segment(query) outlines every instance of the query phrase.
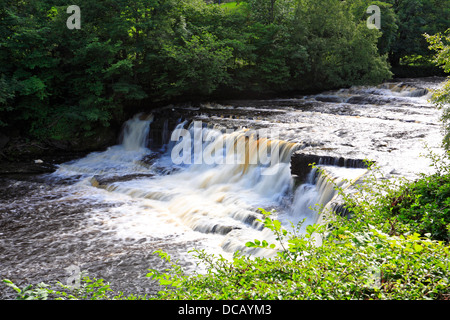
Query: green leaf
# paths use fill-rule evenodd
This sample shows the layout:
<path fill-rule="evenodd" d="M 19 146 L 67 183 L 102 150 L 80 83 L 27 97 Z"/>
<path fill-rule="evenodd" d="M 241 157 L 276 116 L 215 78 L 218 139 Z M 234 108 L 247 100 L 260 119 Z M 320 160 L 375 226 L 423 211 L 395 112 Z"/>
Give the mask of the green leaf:
<path fill-rule="evenodd" d="M 421 252 L 423 249 L 424 248 L 420 245 L 416 243 L 415 245 L 414 243 L 414 250 L 417 252 Z"/>
<path fill-rule="evenodd" d="M 255 243 L 254 243 L 250 241 L 248 243 L 247 241 L 245 245 L 247 246 L 245 247 L 251 247 L 249 248 L 253 247 L 256 247 Z"/>
<path fill-rule="evenodd" d="M 14 289 L 17 293 L 21 293 L 23 291 L 18 287 L 11 281 L 7 279 L 3 279 L 5 280 L 2 280 L 6 285 Z"/>

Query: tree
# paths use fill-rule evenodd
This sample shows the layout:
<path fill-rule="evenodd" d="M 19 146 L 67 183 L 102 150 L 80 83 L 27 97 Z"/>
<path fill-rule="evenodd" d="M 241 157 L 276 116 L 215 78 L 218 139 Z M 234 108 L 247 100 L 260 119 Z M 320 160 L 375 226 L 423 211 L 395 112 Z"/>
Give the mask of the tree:
<path fill-rule="evenodd" d="M 364 16 L 357 17 L 349 9 L 349 4 L 358 1 L 264 0 L 244 2 L 232 8 L 199 0 L 106 0 L 98 1 L 80 0 L 76 3 L 81 9 L 81 29 L 66 28 L 67 4 L 64 0 L 1 0 L 0 10 L 0 124 L 5 132 L 11 127 L 20 127 L 23 134 L 35 139 L 54 139 L 71 140 L 96 135 L 100 129 L 123 121 L 129 114 L 154 103 L 169 103 L 179 99 L 208 98 L 222 92 L 273 92 L 315 89 L 321 90 L 356 84 L 378 83 L 390 76 L 386 60 L 377 50 L 377 44 L 385 50 L 391 45 L 388 38 L 380 46 L 381 32 L 366 28 Z"/>
<path fill-rule="evenodd" d="M 423 60 L 427 61 L 431 55 L 427 43 L 422 35 L 425 33 L 434 34 L 438 32 L 442 32 L 446 30 L 450 24 L 450 7 L 447 0 L 386 0 L 386 2 L 391 4 L 397 16 L 398 22 L 398 32 L 396 40 L 391 49 L 390 56 L 390 61 L 393 66 L 398 66 L 402 58 L 406 56 L 413 55 L 424 57 Z"/>
<path fill-rule="evenodd" d="M 366 27 L 366 20 L 361 20 L 353 15 L 346 2 L 327 0 L 319 2 L 310 0 L 300 0 L 297 5 L 293 22 L 293 32 L 297 45 L 302 44 L 305 48 L 307 55 L 303 73 L 298 72 L 299 76 L 295 81 L 305 88 L 334 88 L 358 84 L 378 83 L 390 77 L 391 73 L 385 57 L 380 56 L 377 47 L 377 42 L 381 34 L 378 30 L 371 30 Z"/>
<path fill-rule="evenodd" d="M 432 36 L 427 34 L 424 36 L 429 44 L 429 48 L 437 52 L 434 59 L 435 63 L 443 68 L 446 73 L 450 73 L 450 28 L 444 33 L 438 33 Z M 434 91 L 432 99 L 437 106 L 443 110 L 442 119 L 444 126 L 444 131 L 445 135 L 443 140 L 443 144 L 446 150 L 450 151 L 450 77 L 447 80 L 443 85 L 441 89 Z"/>
<path fill-rule="evenodd" d="M 163 97 L 172 97 L 184 94 L 195 96 L 205 96 L 210 95 L 221 85 L 228 83 L 230 80 L 228 72 L 231 63 L 232 53 L 232 49 L 224 45 L 208 32 L 198 35 L 194 35 L 190 38 L 184 39 L 182 45 L 168 45 L 163 48 L 163 53 L 168 59 L 168 73 L 174 75 L 169 81 L 163 81 L 158 84 L 163 90 Z"/>
<path fill-rule="evenodd" d="M 378 45 L 379 51 L 381 55 L 389 54 L 391 52 L 394 45 L 397 39 L 399 26 L 398 28 L 399 21 L 392 4 L 380 1 L 364 0 L 353 0 L 348 3 L 349 9 L 358 21 L 367 21 L 368 16 L 367 12 L 367 8 L 372 5 L 375 5 L 379 7 L 381 11 L 381 30 L 380 28 L 381 35 L 378 41 Z"/>

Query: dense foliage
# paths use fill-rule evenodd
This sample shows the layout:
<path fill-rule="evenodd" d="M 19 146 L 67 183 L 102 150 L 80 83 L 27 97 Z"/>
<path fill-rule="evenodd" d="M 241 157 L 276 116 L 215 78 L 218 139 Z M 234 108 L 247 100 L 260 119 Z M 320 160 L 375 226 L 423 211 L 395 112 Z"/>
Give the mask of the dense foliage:
<path fill-rule="evenodd" d="M 438 33 L 435 35 L 426 35 L 429 46 L 436 54 L 433 61 L 438 65 L 441 66 L 446 73 L 450 73 L 450 28 L 443 33 Z M 443 142 L 444 146 L 447 150 L 450 150 L 450 111 L 449 107 L 450 101 L 450 77 L 448 77 L 446 82 L 444 82 L 441 88 L 433 92 L 432 101 L 443 111 L 441 119 L 444 125 L 444 132 L 445 134 Z"/>
<path fill-rule="evenodd" d="M 159 293 L 156 299 L 229 299 L 297 300 L 402 299 L 440 299 L 447 298 L 449 293 L 448 267 L 449 247 L 414 234 L 403 237 L 393 237 L 381 232 L 375 228 L 357 232 L 352 232 L 344 227 L 327 234 L 322 246 L 317 247 L 312 244 L 312 236 L 309 232 L 303 236 L 289 238 L 289 248 L 276 259 L 251 258 L 237 254 L 231 264 L 223 259 L 198 252 L 198 258 L 208 263 L 208 273 L 187 276 L 182 273 L 174 273 L 172 269 L 162 275 L 150 273 L 168 288 Z"/>
<path fill-rule="evenodd" d="M 389 51 L 390 61 L 393 66 L 400 64 L 402 60 L 411 61 L 418 63 L 431 63 L 432 53 L 428 48 L 427 40 L 423 36 L 424 33 L 431 34 L 435 34 L 439 32 L 444 32 L 450 25 L 450 7 L 447 0 L 386 0 L 385 3 L 392 5 L 390 9 L 394 11 L 398 28 L 395 34 L 395 41 L 391 43 Z"/>
<path fill-rule="evenodd" d="M 449 23 L 449 10 L 444 1 L 433 0 L 397 1 L 276 0 L 240 1 L 231 5 L 208 4 L 202 0 L 136 0 L 76 1 L 81 11 L 81 29 L 68 29 L 65 24 L 70 15 L 67 11 L 67 2 L 60 0 L 0 0 L 0 129 L 7 134 L 12 128 L 20 128 L 22 135 L 40 139 L 67 139 L 94 134 L 99 127 L 110 125 L 115 119 L 120 124 L 124 113 L 133 112 L 137 106 L 151 108 L 153 103 L 228 95 L 234 93 L 265 93 L 296 90 L 321 90 L 358 84 L 379 83 L 391 76 L 387 56 L 391 62 L 407 55 L 425 55 L 423 31 L 433 34 Z M 367 6 L 377 3 L 382 9 L 382 31 L 366 28 Z"/>
<path fill-rule="evenodd" d="M 393 230 L 400 228 L 394 224 L 401 224 L 422 235 L 428 234 L 432 238 L 438 240 L 448 240 L 450 229 L 450 175 L 443 175 L 435 174 L 419 180 L 411 184 L 395 197 L 392 200 L 391 206 L 385 209 L 389 214 L 387 215 L 388 219 L 392 219 Z"/>

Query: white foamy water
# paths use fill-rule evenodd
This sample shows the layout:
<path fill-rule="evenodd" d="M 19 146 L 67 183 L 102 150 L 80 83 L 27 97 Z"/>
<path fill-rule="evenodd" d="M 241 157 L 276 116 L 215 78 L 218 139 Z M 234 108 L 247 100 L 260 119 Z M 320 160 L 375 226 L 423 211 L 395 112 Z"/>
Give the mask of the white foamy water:
<path fill-rule="evenodd" d="M 144 168 L 138 161 L 152 152 L 146 147 L 149 129 L 153 120 L 153 116 L 144 117 L 143 115 L 139 114 L 125 123 L 120 139 L 121 143 L 115 146 L 109 148 L 103 152 L 94 152 L 81 159 L 60 165 L 56 175 L 67 176 L 79 174 L 89 177 L 96 175 L 110 174 L 114 175 L 129 174 L 140 172 L 148 172 L 148 169 Z"/>
<path fill-rule="evenodd" d="M 101 152 L 94 152 L 81 159 L 62 164 L 52 176 L 0 179 L 4 191 L 0 200 L 1 231 L 0 236 L 0 272 L 4 278 L 29 281 L 35 283 L 52 280 L 65 281 L 67 277 L 66 268 L 75 265 L 111 282 L 118 288 L 145 294 L 156 290 L 145 277 L 147 268 L 165 269 L 160 259 L 152 254 L 158 248 L 175 255 L 173 260 L 192 261 L 187 252 L 194 247 L 230 257 L 235 250 L 245 250 L 245 242 L 257 239 L 276 242 L 269 230 L 263 230 L 256 220 L 262 217 L 258 209 L 276 210 L 275 216 L 286 227 L 305 220 L 307 224 L 323 221 L 314 208 L 330 207 L 336 194 L 334 186 L 347 187 L 346 179 L 356 180 L 365 170 L 337 167 L 340 158 L 351 159 L 346 164 L 352 166 L 352 159 L 375 160 L 387 178 L 404 177 L 415 179 L 420 172 L 433 172 L 428 158 L 420 156 L 427 152 L 424 148 L 425 142 L 436 154 L 441 152 L 442 133 L 439 120 L 440 112 L 428 101 L 429 95 L 425 87 L 439 87 L 439 82 L 433 79 L 407 81 L 411 84 L 393 82 L 374 87 L 355 87 L 323 93 L 319 95 L 262 101 L 239 101 L 208 105 L 170 108 L 176 114 L 167 116 L 168 109 L 161 110 L 165 117 L 155 111 L 155 116 L 140 114 L 125 122 L 119 144 Z M 330 156 L 331 160 L 320 164 L 326 174 L 317 176 L 313 170 L 307 181 L 301 186 L 290 173 L 289 157 L 297 149 L 306 154 Z M 161 139 L 165 143 L 175 127 L 186 140 L 176 139 L 161 147 Z M 266 137 L 260 132 L 253 132 L 253 129 L 277 129 Z M 274 252 L 247 250 L 250 254 L 269 256 Z M 189 136 L 201 138 L 184 145 Z M 278 161 L 272 161 L 272 153 L 280 155 Z M 203 126 L 195 126 L 195 121 L 203 121 Z"/>
<path fill-rule="evenodd" d="M 145 147 L 145 139 L 152 122 L 152 117 L 143 119 L 141 114 L 126 122 L 122 135 L 122 143 L 103 152 L 93 153 L 82 159 L 61 165 L 55 176 L 82 175 L 76 187 L 76 197 L 84 197 L 111 203 L 122 202 L 126 204 L 110 209 L 106 214 L 104 210 L 90 213 L 93 226 L 100 226 L 113 237 L 124 238 L 162 238 L 175 235 L 180 237 L 180 241 L 201 240 L 204 246 L 214 252 L 226 255 L 238 250 L 246 250 L 245 242 L 256 239 L 272 237 L 256 220 L 262 217 L 258 209 L 263 208 L 267 210 L 276 209 L 277 213 L 289 227 L 290 220 L 297 221 L 310 216 L 309 223 L 315 223 L 316 213 L 309 208 L 317 201 L 326 204 L 331 198 L 332 190 L 320 191 L 326 183 L 322 181 L 316 186 L 313 179 L 299 191 L 307 188 L 307 192 L 293 192 L 294 180 L 290 171 L 290 157 L 299 145 L 278 140 L 272 140 L 251 134 L 246 130 L 223 132 L 218 129 L 198 126 L 194 122 L 183 132 L 197 138 L 185 145 L 186 140 L 173 143 L 167 152 L 157 158 L 153 164 L 142 165 L 141 159 L 152 152 Z M 169 175 L 161 174 L 154 167 L 158 163 L 157 167 L 176 168 L 175 172 Z M 181 153 L 182 163 L 174 164 L 173 157 Z M 176 129 L 181 129 L 186 123 L 181 123 Z M 270 161 L 275 154 L 277 162 Z M 131 179 L 122 179 L 133 174 Z M 105 176 L 109 181 L 103 183 Z"/>
<path fill-rule="evenodd" d="M 290 170 L 290 156 L 305 141 L 312 141 L 311 145 L 322 145 L 330 150 L 346 151 L 355 158 L 370 158 L 387 167 L 392 166 L 403 172 L 413 166 L 423 169 L 427 162 L 418 156 L 419 143 L 414 134 L 432 141 L 439 136 L 434 123 L 437 115 L 427 101 L 426 91 L 398 85 L 387 84 L 376 88 L 353 88 L 303 99 L 333 99 L 333 104 L 321 104 L 313 110 L 284 110 L 285 115 L 259 122 L 270 123 L 280 131 L 275 137 L 263 138 L 260 132 L 250 132 L 246 129 L 225 130 L 208 123 L 182 122 L 172 132 L 172 141 L 165 147 L 166 152 L 143 164 L 142 159 L 153 153 L 147 147 L 147 139 L 154 116 L 138 115 L 124 125 L 120 144 L 102 152 L 93 153 L 82 159 L 62 165 L 55 174 L 63 176 L 81 175 L 77 188 L 77 196 L 99 199 L 111 203 L 120 202 L 126 203 L 107 212 L 91 212 L 91 218 L 114 238 L 142 238 L 177 236 L 182 241 L 196 239 L 213 252 L 225 254 L 245 249 L 245 242 L 256 239 L 271 239 L 270 232 L 261 229 L 259 208 L 277 211 L 276 216 L 286 227 L 304 220 L 305 226 L 318 221 L 318 209 L 326 205 L 336 195 L 335 186 L 345 187 L 346 179 L 355 179 L 365 173 L 364 169 L 328 167 L 326 175 L 318 176 L 312 172 L 308 181 L 296 189 Z M 427 136 L 424 132 L 426 128 L 434 129 Z M 167 121 L 162 134 L 167 135 Z M 406 159 L 399 159 L 398 154 L 406 155 Z M 269 161 L 277 154 L 277 161 Z M 397 137 L 408 137 L 406 142 Z M 279 113 L 281 109 L 270 109 Z M 380 158 L 380 152 L 387 152 Z M 209 119 L 206 115 L 199 119 Z"/>

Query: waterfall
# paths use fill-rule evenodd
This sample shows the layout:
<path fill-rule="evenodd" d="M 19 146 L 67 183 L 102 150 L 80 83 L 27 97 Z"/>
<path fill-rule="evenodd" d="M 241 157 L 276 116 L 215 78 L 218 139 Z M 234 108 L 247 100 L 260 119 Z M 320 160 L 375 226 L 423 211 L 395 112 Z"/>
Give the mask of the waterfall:
<path fill-rule="evenodd" d="M 108 148 L 105 152 L 93 152 L 84 158 L 66 163 L 60 165 L 55 175 L 65 175 L 82 174 L 89 177 L 95 174 L 110 174 L 114 175 L 127 173 L 130 174 L 135 172 L 144 170 L 139 162 L 144 156 L 149 154 L 150 150 L 146 146 L 151 123 L 153 122 L 153 115 L 148 115 L 138 114 L 131 119 L 125 122 L 119 137 L 120 144 Z"/>
<path fill-rule="evenodd" d="M 255 219 L 257 208 L 265 205 L 279 205 L 280 201 L 292 190 L 293 180 L 290 171 L 289 158 L 297 145 L 281 141 L 269 141 L 249 134 L 246 129 L 225 133 L 216 128 L 192 124 L 184 130 L 185 123 L 180 123 L 174 131 L 183 130 L 183 139 L 173 133 L 172 140 L 177 140 L 170 147 L 165 156 L 159 159 L 160 164 L 164 161 L 165 167 L 173 165 L 174 153 L 177 157 L 180 150 L 183 163 L 179 163 L 182 169 L 170 175 L 163 175 L 150 179 L 113 183 L 106 188 L 109 191 L 128 195 L 132 197 L 157 201 L 164 205 L 170 216 L 193 230 L 205 233 L 227 233 L 232 230 L 253 227 L 252 223 Z M 279 151 L 279 161 L 271 163 L 271 157 L 275 156 L 273 151 Z"/>
<path fill-rule="evenodd" d="M 150 124 L 153 120 L 154 116 L 152 114 L 148 115 L 138 114 L 124 124 L 120 137 L 120 144 L 124 149 L 128 151 L 137 150 L 147 147 L 148 136 L 150 128 Z"/>
<path fill-rule="evenodd" d="M 111 210 L 116 219 L 110 220 L 103 216 L 105 226 L 109 225 L 119 234 L 148 236 L 181 234 L 185 237 L 192 233 L 200 237 L 211 237 L 208 241 L 214 242 L 226 252 L 246 251 L 256 255 L 267 255 L 266 250 L 250 250 L 245 247 L 245 242 L 256 239 L 270 239 L 273 235 L 267 230 L 262 230 L 262 224 L 256 221 L 262 217 L 258 208 L 269 210 L 276 209 L 276 217 L 287 227 L 306 218 L 304 227 L 317 221 L 318 214 L 313 207 L 326 205 L 335 195 L 334 185 L 330 182 L 326 174 L 318 174 L 316 168 L 310 173 L 308 181 L 294 190 L 295 183 L 290 166 L 291 155 L 299 148 L 298 144 L 281 140 L 275 132 L 245 129 L 233 130 L 199 122 L 182 122 L 177 125 L 162 153 L 154 154 L 147 147 L 149 131 L 154 116 L 137 115 L 124 124 L 119 144 L 101 152 L 93 153 L 82 159 L 62 165 L 57 174 L 83 174 L 84 179 L 80 183 L 91 188 L 86 189 L 86 195 L 91 198 L 97 189 L 109 201 L 127 198 L 132 200 L 131 207 L 119 207 Z M 143 157 L 153 155 L 145 167 L 141 165 Z M 167 133 L 166 123 L 163 132 Z"/>
<path fill-rule="evenodd" d="M 30 275 L 35 284 L 46 279 L 53 282 L 64 281 L 68 276 L 63 269 L 74 265 L 108 281 L 121 291 L 144 295 L 159 288 L 143 286 L 141 276 L 149 268 L 161 268 L 160 256 L 152 254 L 156 249 L 166 251 L 188 271 L 197 268 L 189 250 L 198 249 L 231 259 L 236 250 L 256 256 L 272 257 L 273 252 L 262 249 L 246 248 L 244 243 L 258 239 L 277 244 L 270 230 L 261 228 L 259 207 L 274 212 L 273 218 L 281 221 L 284 228 L 306 219 L 305 224 L 326 223 L 336 215 L 352 218 L 341 196 L 333 188 L 338 183 L 350 196 L 359 190 L 347 186 L 343 178 L 355 181 L 364 171 L 363 159 L 375 160 L 383 175 L 394 180 L 401 177 L 414 181 L 418 173 L 433 174 L 429 157 L 422 157 L 424 142 L 434 154 L 442 155 L 442 132 L 437 124 L 442 113 L 426 100 L 430 93 L 420 88 L 440 89 L 442 82 L 411 79 L 402 84 L 395 82 L 378 87 L 354 87 L 325 93 L 317 96 L 269 100 L 228 101 L 226 105 L 201 106 L 188 104 L 153 110 L 155 120 L 142 114 L 124 122 L 122 133 L 115 146 L 60 165 L 56 173 L 41 175 L 5 175 L 2 181 L 3 191 L 0 203 L 2 217 L 0 261 L 3 274 L 14 278 L 17 273 Z M 226 130 L 243 127 L 278 129 L 281 135 L 266 135 L 253 129 Z M 188 141 L 194 134 L 201 135 L 202 142 Z M 322 170 L 311 170 L 310 162 L 317 164 Z M 194 120 L 202 120 L 205 125 L 195 127 Z M 271 161 L 276 147 L 278 156 L 278 161 Z"/>

